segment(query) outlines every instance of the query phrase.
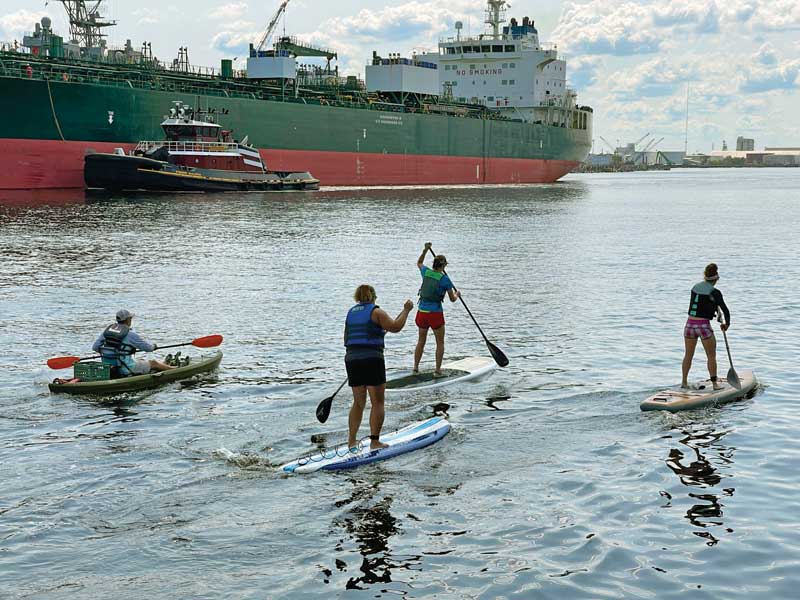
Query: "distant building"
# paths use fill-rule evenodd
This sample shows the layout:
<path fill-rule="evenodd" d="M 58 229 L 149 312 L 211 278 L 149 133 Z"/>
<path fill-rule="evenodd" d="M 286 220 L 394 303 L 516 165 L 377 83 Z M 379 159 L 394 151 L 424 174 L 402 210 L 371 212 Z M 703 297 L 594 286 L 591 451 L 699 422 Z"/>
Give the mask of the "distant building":
<path fill-rule="evenodd" d="M 754 151 L 754 139 L 750 138 L 745 138 L 739 135 L 736 142 L 736 151 Z"/>

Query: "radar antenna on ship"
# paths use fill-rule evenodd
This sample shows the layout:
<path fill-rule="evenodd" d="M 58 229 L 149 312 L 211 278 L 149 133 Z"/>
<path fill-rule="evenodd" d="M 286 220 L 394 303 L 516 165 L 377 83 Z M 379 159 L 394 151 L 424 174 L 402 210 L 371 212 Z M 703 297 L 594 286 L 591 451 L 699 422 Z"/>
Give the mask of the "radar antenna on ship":
<path fill-rule="evenodd" d="M 99 48 L 107 34 L 102 33 L 102 29 L 116 25 L 116 21 L 107 21 L 99 12 L 103 0 L 95 0 L 92 7 L 87 6 L 91 0 L 59 0 L 64 6 L 68 14 L 72 39 L 84 48 Z"/>
<path fill-rule="evenodd" d="M 487 0 L 486 23 L 492 26 L 492 39 L 500 39 L 500 27 L 503 22 L 505 22 L 505 7 L 510 7 L 506 0 Z"/>

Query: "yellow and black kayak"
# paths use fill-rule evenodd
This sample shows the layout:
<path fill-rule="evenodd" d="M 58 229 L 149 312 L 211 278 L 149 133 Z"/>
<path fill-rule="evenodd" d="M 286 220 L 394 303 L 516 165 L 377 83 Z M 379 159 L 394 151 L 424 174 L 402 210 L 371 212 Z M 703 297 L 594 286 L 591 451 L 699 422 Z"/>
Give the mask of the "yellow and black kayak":
<path fill-rule="evenodd" d="M 212 355 L 200 357 L 200 359 L 185 366 L 181 366 L 170 370 L 107 380 L 93 381 L 55 381 L 49 384 L 49 391 L 59 393 L 88 394 L 102 394 L 106 395 L 144 390 L 174 382 L 188 379 L 196 375 L 212 371 L 217 368 L 221 361 L 223 355 L 220 351 Z"/>

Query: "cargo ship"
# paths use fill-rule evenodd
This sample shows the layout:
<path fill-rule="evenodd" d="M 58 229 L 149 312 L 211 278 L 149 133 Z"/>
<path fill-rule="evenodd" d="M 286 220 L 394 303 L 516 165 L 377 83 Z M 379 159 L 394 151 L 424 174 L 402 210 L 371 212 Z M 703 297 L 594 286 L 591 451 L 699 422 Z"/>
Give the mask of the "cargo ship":
<path fill-rule="evenodd" d="M 265 44 L 288 0 L 282 2 L 259 44 L 251 44 L 246 71 L 235 71 L 231 60 L 222 59 L 220 70 L 190 66 L 186 47 L 170 63 L 154 58 L 150 44 L 109 48 L 103 31 L 117 24 L 100 16 L 102 1 L 60 0 L 69 14 L 70 40 L 53 32 L 50 18 L 44 17 L 22 44 L 2 44 L 0 63 L 0 189 L 82 188 L 84 155 L 91 152 L 112 152 L 118 147 L 129 153 L 139 141 L 157 136 L 165 108 L 178 101 L 209 113 L 225 113 L 226 125 L 235 132 L 245 132 L 271 171 L 312 171 L 324 186 L 539 183 L 556 181 L 586 158 L 592 142 L 592 108 L 576 104 L 576 93 L 566 86 L 566 63 L 555 48 L 542 45 L 532 19 L 505 19 L 506 0 L 487 0 L 487 33 L 463 37 L 461 23 L 455 23 L 455 36 L 441 39 L 437 51 L 406 57 L 372 55 L 364 76 L 340 76 L 334 51 L 305 44 L 292 37 L 279 37 L 270 48 Z M 315 57 L 317 64 L 300 64 L 307 57 Z"/>

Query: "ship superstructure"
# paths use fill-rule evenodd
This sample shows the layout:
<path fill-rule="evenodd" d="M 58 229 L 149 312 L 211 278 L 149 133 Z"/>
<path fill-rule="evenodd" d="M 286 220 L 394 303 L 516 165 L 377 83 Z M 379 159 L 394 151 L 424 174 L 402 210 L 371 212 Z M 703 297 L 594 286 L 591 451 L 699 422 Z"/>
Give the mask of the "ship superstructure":
<path fill-rule="evenodd" d="M 274 170 L 287 171 L 312 170 L 324 185 L 370 185 L 468 183 L 527 183 L 556 181 L 585 158 L 591 145 L 592 109 L 575 104 L 575 93 L 566 87 L 566 64 L 554 48 L 543 47 L 531 19 L 505 21 L 506 0 L 487 0 L 487 34 L 463 37 L 458 23 L 455 37 L 441 40 L 438 51 L 405 58 L 396 53 L 384 58 L 374 53 L 363 82 L 358 76 L 339 76 L 335 51 L 311 46 L 284 34 L 266 51 L 261 43 L 251 48 L 247 72 L 235 72 L 231 60 L 223 59 L 219 70 L 191 67 L 187 48 L 181 45 L 176 60 L 162 62 L 155 58 L 148 42 L 135 48 L 129 39 L 124 48 L 108 48 L 102 31 L 113 24 L 96 11 L 102 1 L 95 0 L 91 11 L 84 0 L 61 0 L 69 10 L 73 38 L 64 42 L 52 31 L 50 21 L 43 19 L 32 36 L 26 37 L 26 47 L 0 50 L 0 109 L 6 117 L 0 127 L 0 188 L 71 187 L 82 186 L 82 161 L 87 151 L 111 152 L 118 147 L 130 152 L 139 140 L 157 137 L 164 106 L 176 100 L 199 110 L 226 111 L 226 123 L 238 131 L 248 131 L 251 143 Z M 309 56 L 326 58 L 325 66 L 303 64 L 297 60 Z"/>

